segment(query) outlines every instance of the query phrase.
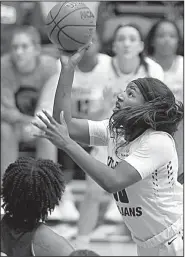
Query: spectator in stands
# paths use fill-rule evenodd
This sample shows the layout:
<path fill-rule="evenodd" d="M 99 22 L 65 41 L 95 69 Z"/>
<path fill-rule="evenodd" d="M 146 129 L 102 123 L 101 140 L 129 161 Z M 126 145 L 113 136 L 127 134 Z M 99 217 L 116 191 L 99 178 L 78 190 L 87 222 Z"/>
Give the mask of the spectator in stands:
<path fill-rule="evenodd" d="M 52 212 L 56 205 L 58 205 L 60 200 L 63 195 L 65 188 L 64 174 L 60 166 L 52 161 L 47 159 L 36 159 L 29 157 L 22 157 L 8 166 L 3 177 L 2 186 L 2 198 L 4 202 L 2 206 L 6 212 L 1 221 L 1 251 L 10 256 L 33 256 L 33 251 L 35 256 L 44 256 L 46 252 L 45 246 L 47 245 L 47 254 L 54 256 L 65 256 L 70 254 L 74 249 L 66 240 L 55 233 L 44 224 L 47 219 L 48 214 Z"/>
<path fill-rule="evenodd" d="M 148 34 L 146 42 L 146 50 L 148 55 L 154 60 L 161 65 L 164 71 L 164 81 L 171 90 L 175 96 L 177 100 L 183 102 L 183 89 L 184 91 L 183 82 L 183 61 L 184 63 L 183 56 L 179 55 L 180 51 L 181 41 L 182 41 L 179 29 L 175 22 L 164 19 L 154 24 Z M 183 184 L 183 122 L 181 122 L 179 126 L 178 131 L 176 132 L 174 137 L 177 145 L 177 149 L 179 160 L 179 181 Z"/>
<path fill-rule="evenodd" d="M 39 32 L 41 37 L 41 43 L 44 44 L 51 44 L 44 27 L 45 21 L 45 16 L 42 9 L 43 9 L 42 6 L 41 2 L 32 1 L 2 1 L 1 4 L 1 55 L 10 51 L 12 34 L 16 27 L 26 25 L 33 26 L 38 29 Z"/>
<path fill-rule="evenodd" d="M 56 61 L 53 57 L 44 55 L 42 54 L 40 42 L 40 36 L 37 30 L 32 27 L 23 26 L 15 30 L 12 36 L 11 45 L 11 51 L 7 54 L 1 57 L 1 172 L 3 174 L 7 166 L 18 158 L 19 154 L 19 141 L 28 142 L 33 141 L 33 137 L 30 132 L 33 128 L 31 122 L 34 118 L 34 113 L 42 93 L 43 88 L 48 85 L 50 87 L 57 83 L 57 66 Z M 35 140 L 36 150 L 36 156 L 42 158 L 50 159 L 56 162 L 56 148 L 50 143 L 45 140 Z M 47 106 L 44 107 L 48 110 Z"/>

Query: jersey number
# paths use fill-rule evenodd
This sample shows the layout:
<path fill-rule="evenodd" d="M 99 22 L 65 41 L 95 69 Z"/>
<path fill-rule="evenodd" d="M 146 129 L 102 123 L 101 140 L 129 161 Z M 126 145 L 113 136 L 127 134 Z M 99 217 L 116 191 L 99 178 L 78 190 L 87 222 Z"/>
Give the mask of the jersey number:
<path fill-rule="evenodd" d="M 77 102 L 78 108 L 79 113 L 87 115 L 89 110 L 89 100 L 80 100 Z"/>
<path fill-rule="evenodd" d="M 114 193 L 113 195 L 116 201 L 120 201 L 122 203 L 129 203 L 128 197 L 127 196 L 125 188 L 124 190 Z"/>

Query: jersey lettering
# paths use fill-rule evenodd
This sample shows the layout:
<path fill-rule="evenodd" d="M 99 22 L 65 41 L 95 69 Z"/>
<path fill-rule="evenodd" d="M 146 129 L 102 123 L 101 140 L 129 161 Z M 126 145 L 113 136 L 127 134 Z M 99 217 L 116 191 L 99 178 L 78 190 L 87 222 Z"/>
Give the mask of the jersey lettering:
<path fill-rule="evenodd" d="M 115 193 L 113 195 L 116 201 L 120 201 L 122 203 L 129 203 L 129 200 L 127 196 L 126 191 L 124 188 L 123 190 Z"/>
<path fill-rule="evenodd" d="M 129 202 L 125 189 L 124 190 L 114 193 L 113 195 L 116 201 L 120 201 L 122 203 L 129 203 Z M 107 165 L 112 168 L 114 168 L 118 165 L 118 161 L 115 162 L 113 158 L 110 156 L 108 156 L 108 158 Z"/>
<path fill-rule="evenodd" d="M 125 208 L 118 206 L 119 212 L 120 210 L 121 215 L 125 216 L 134 217 L 138 217 L 142 215 L 142 208 L 140 207 L 125 207 Z"/>

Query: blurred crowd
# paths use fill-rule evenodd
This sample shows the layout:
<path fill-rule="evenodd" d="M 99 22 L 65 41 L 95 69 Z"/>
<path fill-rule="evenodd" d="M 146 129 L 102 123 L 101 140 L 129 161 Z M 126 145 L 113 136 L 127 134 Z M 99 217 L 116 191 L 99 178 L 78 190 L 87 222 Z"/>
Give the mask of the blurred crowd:
<path fill-rule="evenodd" d="M 165 82 L 173 92 L 177 100 L 183 101 L 183 62 L 184 48 L 183 19 L 184 5 L 183 1 L 168 2 L 164 1 L 135 1 L 110 2 L 86 2 L 97 18 L 97 33 L 93 38 L 93 44 L 79 64 L 75 74 L 72 96 L 74 103 L 72 107 L 74 117 L 92 119 L 96 120 L 109 117 L 111 113 L 111 109 L 115 99 L 115 95 L 125 88 L 128 82 L 139 77 L 149 76 L 157 78 Z M 48 159 L 61 164 L 65 170 L 65 175 L 68 183 L 73 179 L 85 179 L 85 175 L 64 152 L 56 148 L 48 141 L 43 139 L 35 140 L 32 134 L 36 132 L 31 123 L 36 117 L 37 113 L 46 108 L 52 114 L 54 97 L 60 70 L 59 53 L 48 37 L 44 25 L 47 14 L 57 2 L 37 2 L 1 2 L 1 169 L 2 175 L 9 164 L 14 161 L 20 156 L 31 156 Z M 79 212 L 74 205 L 72 196 L 68 187 L 61 208 L 55 210 L 49 219 L 79 220 L 79 238 L 86 240 L 96 225 L 100 201 L 100 195 L 104 192 L 87 176 L 87 185 L 88 189 Z M 183 124 L 180 124 L 175 136 L 179 160 L 179 180 L 183 184 Z M 106 156 L 104 148 L 92 148 L 84 146 L 85 149 L 102 162 L 106 162 Z M 104 218 L 118 221 L 122 218 L 111 202 Z M 89 214 L 95 218 L 89 224 L 83 225 Z M 132 23 L 128 28 L 124 25 Z"/>

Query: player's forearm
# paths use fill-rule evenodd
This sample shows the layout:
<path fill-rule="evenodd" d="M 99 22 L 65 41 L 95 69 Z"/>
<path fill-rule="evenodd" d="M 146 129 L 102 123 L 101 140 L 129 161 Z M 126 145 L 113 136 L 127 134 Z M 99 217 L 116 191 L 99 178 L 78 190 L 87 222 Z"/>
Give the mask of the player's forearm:
<path fill-rule="evenodd" d="M 71 140 L 71 143 L 66 146 L 65 149 L 66 153 L 75 161 L 80 168 L 90 176 L 105 190 L 110 193 L 113 193 L 115 187 L 116 189 L 116 185 L 117 183 L 115 173 L 112 168 L 111 168 L 97 160 L 90 155 L 80 146 L 75 142 Z"/>
<path fill-rule="evenodd" d="M 56 121 L 60 123 L 60 115 L 61 111 L 64 111 L 64 116 L 67 124 L 68 126 L 72 119 L 71 112 L 71 94 L 72 86 L 74 75 L 74 69 L 70 68 L 71 69 L 66 68 L 62 68 L 59 79 L 56 92 L 55 95 L 53 112 L 53 116 L 56 120 Z"/>
<path fill-rule="evenodd" d="M 43 110 L 47 110 L 52 116 L 53 112 L 54 100 L 56 91 L 59 78 L 59 74 L 56 74 L 54 75 L 48 79 L 48 80 L 44 85 L 40 96 L 36 107 L 35 114 L 43 112 L 41 111 Z"/>

